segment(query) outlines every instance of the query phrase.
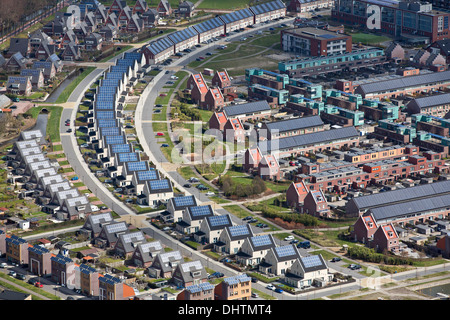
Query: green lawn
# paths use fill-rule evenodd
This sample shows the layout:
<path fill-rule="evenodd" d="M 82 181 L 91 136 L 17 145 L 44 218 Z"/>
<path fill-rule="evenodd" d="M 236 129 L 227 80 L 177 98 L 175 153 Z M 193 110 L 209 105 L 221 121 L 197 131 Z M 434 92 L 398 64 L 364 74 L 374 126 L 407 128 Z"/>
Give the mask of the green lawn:
<path fill-rule="evenodd" d="M 373 45 L 381 43 L 387 41 L 391 40 L 389 37 L 385 36 L 380 36 L 372 34 L 366 33 L 353 33 L 355 34 L 350 34 L 352 37 L 352 42 L 356 44 L 357 43 L 361 42 L 362 44 L 369 45 Z"/>
<path fill-rule="evenodd" d="M 74 79 L 73 80 L 63 91 L 58 98 L 55 103 L 59 104 L 61 103 L 65 103 L 72 93 L 75 88 L 80 84 L 82 80 L 86 77 L 93 71 L 97 68 L 94 67 L 88 67 L 83 70 L 83 72 Z"/>
<path fill-rule="evenodd" d="M 62 113 L 63 107 L 53 106 L 44 107 L 49 110 L 50 113 L 47 125 L 47 134 L 49 138 L 52 143 L 61 141 L 60 140 L 60 133 L 59 128 L 61 115 Z"/>

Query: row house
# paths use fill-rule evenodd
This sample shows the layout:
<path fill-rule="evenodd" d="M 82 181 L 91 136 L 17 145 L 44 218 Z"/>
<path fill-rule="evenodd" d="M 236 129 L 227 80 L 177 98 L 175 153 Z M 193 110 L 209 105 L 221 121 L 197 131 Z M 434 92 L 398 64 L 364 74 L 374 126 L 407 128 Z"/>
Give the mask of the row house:
<path fill-rule="evenodd" d="M 308 117 L 302 117 L 291 119 L 273 122 L 263 122 L 261 127 L 258 131 L 258 135 L 259 139 L 265 139 L 269 140 L 278 139 L 286 137 L 299 135 L 312 133 L 325 130 L 324 124 L 320 117 L 321 116 L 310 116 Z"/>
<path fill-rule="evenodd" d="M 202 105 L 203 108 L 210 111 L 215 111 L 224 107 L 225 105 L 225 100 L 223 95 L 220 89 L 218 88 L 210 88 L 205 95 L 204 101 Z"/>
<path fill-rule="evenodd" d="M 9 76 L 6 85 L 6 91 L 11 94 L 25 96 L 27 96 L 31 94 L 32 88 L 31 77 L 27 76 Z"/>
<path fill-rule="evenodd" d="M 201 73 L 197 73 L 199 74 L 191 74 L 187 81 L 186 86 L 186 90 L 190 92 L 190 95 L 193 102 L 199 105 L 203 105 L 205 101 L 205 97 L 207 93 L 209 90 L 208 86 Z"/>
<path fill-rule="evenodd" d="M 355 127 L 343 127 L 345 128 L 340 128 L 322 131 L 301 135 L 271 140 L 258 141 L 258 145 L 262 153 L 272 154 L 280 158 L 286 158 L 320 152 L 327 150 L 346 148 L 358 146 L 359 144 L 359 134 Z"/>
<path fill-rule="evenodd" d="M 319 255 L 312 255 L 298 258 L 295 261 L 285 274 L 284 281 L 287 284 L 295 288 L 307 288 L 313 285 L 317 287 L 322 287 L 332 282 L 334 275 L 330 271 L 326 262 L 320 253 Z"/>
<path fill-rule="evenodd" d="M 317 190 L 310 190 L 303 201 L 303 203 L 298 208 L 299 212 L 309 214 L 313 216 L 319 217 L 323 217 L 327 218 L 331 217 L 331 211 L 323 191 L 321 189 Z"/>
<path fill-rule="evenodd" d="M 132 13 L 134 14 L 138 14 L 142 15 L 143 14 L 149 10 L 149 7 L 146 0 L 136 0 L 136 2 L 134 6 L 133 7 Z"/>
<path fill-rule="evenodd" d="M 411 115 L 411 122 L 415 127 L 417 131 L 424 131 L 438 135 L 448 137 L 450 132 L 450 120 L 438 117 L 433 116 L 423 113 L 419 113 Z"/>
<path fill-rule="evenodd" d="M 450 111 L 450 93 L 445 93 L 443 94 L 436 94 L 424 97 L 416 98 L 410 101 L 406 105 L 406 109 L 408 113 L 412 115 L 421 113 L 422 114 L 426 114 L 432 116 L 444 118 L 446 117 Z"/>
<path fill-rule="evenodd" d="M 216 38 L 224 34 L 225 33 L 224 28 L 225 28 L 225 24 L 220 17 L 217 17 L 210 19 L 197 24 L 192 27 L 198 32 L 198 43 L 203 43 L 210 40 L 214 38 Z"/>
<path fill-rule="evenodd" d="M 254 15 L 254 19 L 253 23 L 255 24 L 273 20 L 281 18 L 286 16 L 286 5 L 280 0 L 270 2 L 256 5 L 249 8 Z"/>
<path fill-rule="evenodd" d="M 357 217 L 367 212 L 372 209 L 384 206 L 394 205 L 404 203 L 408 203 L 412 201 L 431 198 L 439 196 L 449 195 L 450 181 L 440 181 L 429 184 L 425 184 L 407 188 L 359 197 L 352 198 L 346 203 L 345 210 L 348 215 Z"/>
<path fill-rule="evenodd" d="M 173 12 L 173 10 L 168 0 L 161 0 L 158 5 L 157 8 L 157 10 L 160 16 L 165 16 L 163 17 L 170 16 L 171 16 Z"/>
<path fill-rule="evenodd" d="M 280 166 L 276 158 L 272 155 L 265 155 L 261 160 L 258 165 L 258 169 L 257 173 L 259 177 L 260 177 L 264 180 L 270 180 L 277 181 L 281 179 L 282 177 L 282 173 L 280 169 Z"/>
<path fill-rule="evenodd" d="M 207 281 L 207 273 L 205 269 L 200 260 L 193 260 L 195 261 L 184 262 L 177 265 L 173 273 L 172 280 L 177 287 L 187 287 L 193 285 L 199 284 Z"/>
<path fill-rule="evenodd" d="M 20 74 L 21 76 L 28 77 L 30 78 L 33 90 L 37 90 L 43 87 L 44 83 L 44 75 L 42 70 L 40 69 L 23 69 Z"/>
<path fill-rule="evenodd" d="M 251 289 L 252 285 L 251 278 L 246 274 L 235 275 L 237 276 L 228 277 L 224 278 L 222 282 L 215 286 L 214 293 L 216 300 L 250 300 L 251 295 L 252 293 Z"/>

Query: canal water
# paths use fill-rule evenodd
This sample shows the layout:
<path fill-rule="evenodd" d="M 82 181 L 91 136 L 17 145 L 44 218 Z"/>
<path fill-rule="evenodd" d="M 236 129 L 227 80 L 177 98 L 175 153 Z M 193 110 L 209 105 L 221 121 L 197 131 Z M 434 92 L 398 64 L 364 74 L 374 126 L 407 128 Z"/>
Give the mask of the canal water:
<path fill-rule="evenodd" d="M 445 294 L 450 295 L 450 284 L 443 284 L 445 285 L 441 285 L 433 287 L 425 288 L 420 290 L 421 293 L 434 297 L 437 297 L 437 293 L 441 293 Z"/>

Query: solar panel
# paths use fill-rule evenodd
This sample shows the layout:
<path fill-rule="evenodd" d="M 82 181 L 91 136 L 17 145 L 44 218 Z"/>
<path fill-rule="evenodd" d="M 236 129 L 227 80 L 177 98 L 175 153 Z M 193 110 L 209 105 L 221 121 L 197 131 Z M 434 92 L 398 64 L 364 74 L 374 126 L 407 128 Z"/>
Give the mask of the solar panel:
<path fill-rule="evenodd" d="M 311 255 L 313 256 L 302 257 L 301 259 L 305 267 L 308 268 L 315 267 L 323 265 L 323 264 L 319 256 L 320 255 Z"/>
<path fill-rule="evenodd" d="M 294 255 L 296 255 L 296 253 L 293 246 L 292 245 L 288 245 L 286 246 L 276 247 L 275 250 L 276 251 L 278 256 L 280 257 L 284 257 Z"/>
<path fill-rule="evenodd" d="M 250 234 L 250 232 L 247 225 L 238 225 L 236 226 L 232 226 L 228 228 L 229 231 L 231 236 L 235 237 L 239 236 L 248 235 Z"/>
<path fill-rule="evenodd" d="M 188 272 L 194 269 L 197 271 L 202 269 L 203 267 L 203 266 L 199 260 L 195 260 L 197 261 L 192 261 L 181 264 L 181 269 L 182 267 L 183 272 Z"/>
<path fill-rule="evenodd" d="M 257 247 L 263 246 L 272 245 L 273 243 L 269 235 L 263 235 L 261 236 L 255 236 L 250 238 L 254 246 Z"/>
<path fill-rule="evenodd" d="M 162 250 L 163 249 L 161 243 L 158 241 L 154 241 L 146 243 L 140 245 L 141 248 L 143 252 L 158 251 Z"/>
<path fill-rule="evenodd" d="M 101 135 L 101 136 L 114 135 L 120 135 L 121 131 L 120 128 L 116 127 L 105 127 L 100 129 Z"/>
<path fill-rule="evenodd" d="M 95 114 L 95 118 L 98 119 L 115 119 L 115 111 L 96 111 Z"/>
<path fill-rule="evenodd" d="M 170 189 L 169 181 L 166 179 L 162 180 L 155 180 L 149 181 L 150 187 L 153 190 Z"/>
<path fill-rule="evenodd" d="M 137 174 L 138 180 L 142 181 L 151 180 L 155 180 L 159 179 L 159 176 L 156 170 L 148 170 L 144 171 L 138 171 Z"/>
<path fill-rule="evenodd" d="M 181 260 L 182 258 L 181 253 L 178 251 L 170 251 L 172 252 L 167 252 L 159 255 L 161 259 L 162 262 L 165 263 L 175 260 Z"/>
<path fill-rule="evenodd" d="M 146 162 L 144 161 L 138 161 L 134 162 L 127 162 L 127 166 L 129 171 L 143 171 L 147 169 Z"/>
<path fill-rule="evenodd" d="M 90 215 L 90 220 L 91 218 L 92 223 L 97 224 L 101 221 L 103 222 L 107 222 L 112 221 L 112 217 L 110 213 L 109 212 L 107 213 L 103 213 L 92 215 Z"/>
<path fill-rule="evenodd" d="M 124 136 L 105 136 L 105 143 L 109 145 L 110 144 L 122 144 L 126 142 Z"/>
<path fill-rule="evenodd" d="M 97 119 L 96 124 L 97 122 L 97 127 L 100 128 L 117 127 L 117 121 L 114 119 Z"/>
<path fill-rule="evenodd" d="M 110 146 L 111 150 L 111 152 L 115 154 L 116 153 L 122 153 L 131 152 L 131 145 L 122 143 L 123 144 L 114 144 Z"/>
<path fill-rule="evenodd" d="M 208 205 L 204 206 L 199 206 L 189 207 L 189 209 L 188 209 L 194 217 L 205 216 L 213 214 L 211 207 Z"/>
<path fill-rule="evenodd" d="M 138 154 L 133 152 L 129 153 L 120 153 L 117 155 L 118 157 L 119 162 L 135 162 L 139 160 L 138 158 Z"/>
<path fill-rule="evenodd" d="M 141 231 L 136 231 L 138 232 L 134 232 L 120 235 L 125 243 L 129 243 L 133 241 L 142 241 L 146 239 Z"/>
<path fill-rule="evenodd" d="M 207 217 L 211 226 L 215 227 L 217 226 L 228 225 L 230 220 L 228 215 L 217 215 L 219 216 L 215 216 Z"/>
<path fill-rule="evenodd" d="M 94 268 L 85 264 L 82 264 L 78 267 L 80 268 L 80 272 L 87 274 L 94 273 L 98 271 Z"/>
<path fill-rule="evenodd" d="M 193 196 L 185 196 L 181 197 L 176 197 L 172 198 L 175 205 L 177 207 L 193 206 L 196 204 Z"/>
<path fill-rule="evenodd" d="M 125 231 L 127 230 L 127 227 L 125 222 L 118 222 L 120 223 L 116 223 L 110 224 L 105 226 L 106 231 L 109 233 L 115 233 Z"/>

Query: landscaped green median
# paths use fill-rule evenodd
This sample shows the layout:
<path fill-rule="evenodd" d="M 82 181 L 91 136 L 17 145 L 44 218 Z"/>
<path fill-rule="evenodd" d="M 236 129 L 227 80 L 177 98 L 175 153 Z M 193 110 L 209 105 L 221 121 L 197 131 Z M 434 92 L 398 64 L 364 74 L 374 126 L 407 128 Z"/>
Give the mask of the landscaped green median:
<path fill-rule="evenodd" d="M 55 102 L 57 104 L 63 103 L 67 102 L 68 99 L 72 93 L 75 88 L 80 84 L 83 79 L 87 77 L 90 73 L 96 69 L 95 67 L 87 67 L 76 78 L 63 90 Z"/>
<path fill-rule="evenodd" d="M 0 280 L 0 286 L 7 288 L 7 289 L 23 293 L 28 294 L 28 291 L 22 290 L 19 288 L 21 287 L 34 292 L 42 296 L 44 296 L 51 300 L 61 300 L 61 298 L 50 293 L 40 288 L 38 288 L 23 281 L 17 279 L 5 274 L 2 272 L 0 272 L 0 277 L 5 279 L 16 284 L 17 285 L 12 285 L 4 281 Z M 32 294 L 32 300 L 43 300 L 42 298 Z"/>

